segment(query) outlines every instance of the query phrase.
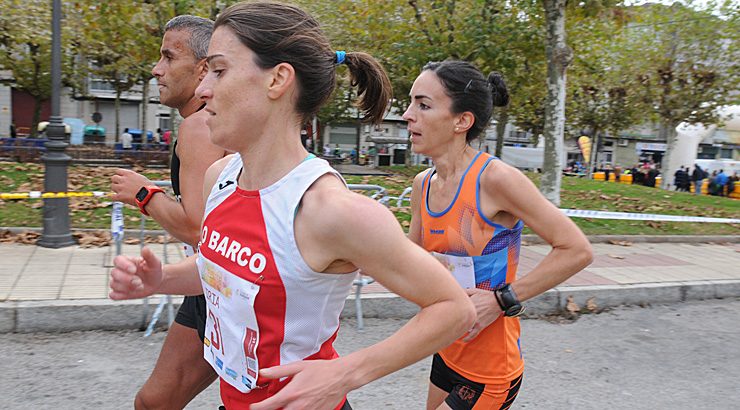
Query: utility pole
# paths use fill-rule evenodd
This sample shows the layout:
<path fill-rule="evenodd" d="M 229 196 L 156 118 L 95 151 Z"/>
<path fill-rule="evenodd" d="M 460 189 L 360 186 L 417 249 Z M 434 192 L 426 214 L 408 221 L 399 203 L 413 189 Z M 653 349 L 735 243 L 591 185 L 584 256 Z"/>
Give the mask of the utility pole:
<path fill-rule="evenodd" d="M 52 29 L 52 62 L 51 66 L 52 80 L 51 115 L 47 129 L 49 141 L 45 143 L 46 152 L 42 159 L 45 164 L 45 174 L 44 191 L 49 192 L 67 192 L 67 168 L 72 159 L 65 152 L 68 145 L 65 139 L 65 128 L 60 115 L 61 67 L 61 0 L 53 0 Z M 42 247 L 53 248 L 60 248 L 76 244 L 70 232 L 69 203 L 69 198 L 50 198 L 44 199 L 43 216 L 43 233 L 37 245 Z"/>

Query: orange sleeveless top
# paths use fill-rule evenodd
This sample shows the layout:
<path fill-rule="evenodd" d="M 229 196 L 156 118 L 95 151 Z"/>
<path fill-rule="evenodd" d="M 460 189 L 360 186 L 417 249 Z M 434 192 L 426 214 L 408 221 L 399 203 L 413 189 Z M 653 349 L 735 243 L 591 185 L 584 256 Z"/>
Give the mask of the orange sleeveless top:
<path fill-rule="evenodd" d="M 523 224 L 520 220 L 510 229 L 495 223 L 482 215 L 480 205 L 480 180 L 483 170 L 496 158 L 488 154 L 479 152 L 464 173 L 453 201 L 446 209 L 439 213 L 431 211 L 428 204 L 431 179 L 436 171 L 432 169 L 423 177 L 421 208 L 422 245 L 427 251 L 459 256 L 471 256 L 474 263 L 476 288 L 493 290 L 515 280 L 518 263 Z M 510 381 L 521 373 L 524 366 L 520 346 L 520 319 L 501 316 L 485 329 L 472 341 L 465 343 L 460 339 L 438 353 L 448 366 L 468 379 L 485 384 L 502 383 Z"/>

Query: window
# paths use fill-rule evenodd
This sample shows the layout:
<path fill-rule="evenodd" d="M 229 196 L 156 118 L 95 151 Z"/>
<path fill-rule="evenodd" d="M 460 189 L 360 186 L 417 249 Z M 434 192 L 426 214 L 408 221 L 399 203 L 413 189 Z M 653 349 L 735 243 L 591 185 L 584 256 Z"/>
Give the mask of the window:
<path fill-rule="evenodd" d="M 112 82 L 107 80 L 97 79 L 91 78 L 90 80 L 89 87 L 90 91 L 96 91 L 115 92 L 115 90 Z"/>
<path fill-rule="evenodd" d="M 162 129 L 163 130 L 171 130 L 172 128 L 172 123 L 169 114 L 160 114 L 158 119 L 159 123 L 158 128 Z"/>
<path fill-rule="evenodd" d="M 733 149 L 726 148 L 722 148 L 721 150 L 720 148 L 720 158 L 725 159 L 732 159 L 733 157 Z"/>
<path fill-rule="evenodd" d="M 332 127 L 330 131 L 329 139 L 329 143 L 333 145 L 336 144 L 340 144 L 355 145 L 357 141 L 357 132 L 356 128 L 348 127 Z"/>

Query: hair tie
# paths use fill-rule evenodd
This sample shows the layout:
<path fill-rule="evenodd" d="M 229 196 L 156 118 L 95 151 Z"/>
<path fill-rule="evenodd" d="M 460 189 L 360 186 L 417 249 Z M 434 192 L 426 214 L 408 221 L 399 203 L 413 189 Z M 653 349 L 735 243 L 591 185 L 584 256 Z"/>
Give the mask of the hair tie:
<path fill-rule="evenodd" d="M 340 65 L 344 63 L 345 62 L 346 52 L 344 51 L 337 51 L 335 52 L 336 64 L 339 65 Z"/>

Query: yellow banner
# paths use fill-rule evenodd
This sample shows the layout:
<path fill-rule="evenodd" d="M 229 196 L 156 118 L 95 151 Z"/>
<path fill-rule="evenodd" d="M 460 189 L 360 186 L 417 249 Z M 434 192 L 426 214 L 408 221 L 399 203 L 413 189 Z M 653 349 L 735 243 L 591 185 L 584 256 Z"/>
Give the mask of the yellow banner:
<path fill-rule="evenodd" d="M 586 136 L 582 136 L 578 138 L 578 145 L 581 150 L 582 153 L 584 158 L 584 162 L 588 163 L 590 161 L 591 145 L 591 139 Z"/>

